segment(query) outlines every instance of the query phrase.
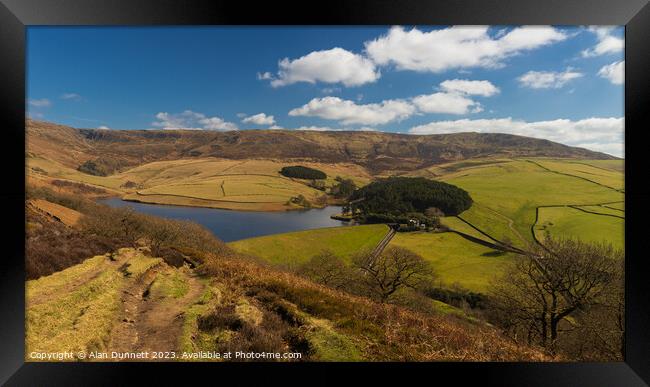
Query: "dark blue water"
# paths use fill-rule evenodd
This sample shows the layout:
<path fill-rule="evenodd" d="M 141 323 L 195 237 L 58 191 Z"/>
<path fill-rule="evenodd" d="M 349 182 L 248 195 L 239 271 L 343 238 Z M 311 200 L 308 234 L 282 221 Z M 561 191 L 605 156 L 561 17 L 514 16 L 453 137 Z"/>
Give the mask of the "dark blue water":
<path fill-rule="evenodd" d="M 226 242 L 253 237 L 288 232 L 327 227 L 344 226 L 348 223 L 329 218 L 334 214 L 341 213 L 341 206 L 330 206 L 323 209 L 313 209 L 301 211 L 266 212 L 237 211 L 206 208 L 174 206 L 150 204 L 123 201 L 118 198 L 110 198 L 99 201 L 112 207 L 118 207 L 129 206 L 142 213 L 168 218 L 193 221 L 202 225 L 212 231 L 217 237 Z"/>

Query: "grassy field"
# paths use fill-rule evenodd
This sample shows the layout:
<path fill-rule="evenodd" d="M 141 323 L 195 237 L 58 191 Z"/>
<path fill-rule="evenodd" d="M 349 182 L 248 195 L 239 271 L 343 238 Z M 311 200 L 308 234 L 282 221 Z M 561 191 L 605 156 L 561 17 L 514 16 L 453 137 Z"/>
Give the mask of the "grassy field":
<path fill-rule="evenodd" d="M 358 226 L 325 228 L 245 239 L 229 243 L 230 247 L 242 253 L 253 255 L 275 264 L 299 264 L 305 262 L 315 255 L 324 250 L 329 250 L 344 259 L 350 258 L 354 253 L 374 248 L 388 231 L 388 227 L 384 225 L 364 225 Z"/>
<path fill-rule="evenodd" d="M 500 252 L 481 245 L 470 242 L 455 233 L 437 233 L 415 232 L 413 233 L 397 233 L 389 245 L 404 247 L 420 255 L 431 263 L 436 275 L 436 280 L 447 286 L 456 283 L 469 290 L 477 292 L 489 292 L 490 282 L 500 276 L 514 258 L 512 254 Z"/>
<path fill-rule="evenodd" d="M 579 177 L 602 184 L 609 187 L 620 190 L 624 189 L 624 181 L 620 171 L 600 167 L 585 163 L 569 161 L 534 160 L 541 166 L 553 171 Z"/>
<path fill-rule="evenodd" d="M 50 160 L 39 157 L 28 157 L 26 160 L 26 171 L 29 176 L 44 179 L 51 178 L 74 181 L 105 189 L 118 194 L 124 190 L 120 187 L 127 181 L 117 176 L 96 176 L 83 173 Z"/>
<path fill-rule="evenodd" d="M 363 167 L 353 164 L 330 164 L 310 162 L 284 162 L 258 159 L 232 160 L 213 158 L 187 159 L 152 162 L 109 176 L 95 176 L 86 174 L 41 157 L 29 157 L 27 161 L 27 172 L 30 176 L 45 179 L 55 178 L 80 182 L 109 190 L 109 192 L 121 195 L 124 199 L 152 203 L 206 207 L 240 210 L 281 211 L 297 207 L 288 203 L 292 197 L 302 195 L 315 206 L 323 205 L 318 203 L 324 192 L 309 186 L 310 180 L 293 179 L 282 176 L 278 173 L 282 167 L 299 164 L 324 171 L 327 175 L 324 186 L 328 188 L 337 183 L 334 179 L 338 176 L 352 180 L 359 186 L 367 184 L 372 178 Z"/>
<path fill-rule="evenodd" d="M 614 162 L 608 161 L 608 170 L 600 169 L 568 160 L 563 161 L 544 159 L 536 159 L 531 162 L 524 160 L 512 160 L 505 162 L 486 163 L 459 168 L 446 167 L 453 172 L 442 175 L 439 179 L 463 188 L 469 192 L 476 203 L 467 211 L 463 212 L 460 216 L 498 240 L 508 239 L 520 247 L 532 241 L 530 227 L 535 222 L 535 207 L 547 205 L 574 205 L 587 206 L 624 200 L 624 194 L 614 188 L 622 187 L 623 175 L 613 170 Z M 593 229 L 587 226 L 582 231 L 576 230 L 575 236 L 589 241 L 598 235 L 591 235 Z M 589 175 L 596 183 L 585 180 L 586 171 L 599 175 Z M 608 188 L 599 184 L 606 184 L 612 187 Z M 613 236 L 613 240 L 618 240 L 619 236 Z M 440 173 L 442 168 L 438 167 L 436 171 Z M 580 220 L 589 220 L 581 216 Z M 553 172 L 557 170 L 564 174 Z"/>
<path fill-rule="evenodd" d="M 624 220 L 616 217 L 591 214 L 569 207 L 553 207 L 551 208 L 540 208 L 539 219 L 535 229 L 537 237 L 542 241 L 547 231 L 553 237 L 568 237 L 577 238 L 589 242 L 606 243 L 610 243 L 617 248 L 624 248 Z"/>

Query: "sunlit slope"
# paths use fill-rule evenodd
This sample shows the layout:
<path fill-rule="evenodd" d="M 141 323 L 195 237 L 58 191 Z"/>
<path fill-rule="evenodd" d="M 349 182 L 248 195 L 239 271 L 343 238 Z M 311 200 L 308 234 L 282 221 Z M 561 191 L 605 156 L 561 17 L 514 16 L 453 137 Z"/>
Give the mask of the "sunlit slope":
<path fill-rule="evenodd" d="M 294 197 L 301 195 L 311 202 L 313 206 L 323 206 L 324 192 L 309 186 L 311 180 L 293 179 L 283 176 L 278 172 L 283 168 L 297 163 L 255 159 L 241 160 L 231 160 L 214 158 L 192 159 L 152 162 L 109 176 L 96 176 L 83 173 L 54 161 L 39 157 L 29 157 L 27 163 L 30 176 L 46 179 L 61 179 L 74 181 L 99 187 L 121 194 L 124 199 L 152 203 L 196 206 L 242 210 L 258 210 L 267 211 L 291 209 L 296 206 L 286 204 Z M 300 164 L 324 171 L 328 175 L 324 186 L 328 188 L 337 183 L 334 179 L 338 176 L 355 181 L 358 186 L 367 184 L 372 178 L 364 168 L 353 164 L 330 164 L 306 162 Z"/>
<path fill-rule="evenodd" d="M 580 210 L 580 207 L 575 208 L 569 207 L 551 207 L 549 208 L 540 208 L 538 221 L 535 227 L 535 232 L 537 237 L 542 243 L 547 234 L 552 237 L 568 237 L 580 239 L 586 242 L 602 243 L 603 242 L 610 243 L 616 248 L 624 248 L 624 217 L 615 215 L 609 216 L 592 214 Z"/>
<path fill-rule="evenodd" d="M 290 265 L 304 263 L 315 255 L 325 250 L 329 250 L 346 261 L 355 253 L 372 250 L 389 231 L 387 225 L 377 225 L 364 225 L 358 226 L 325 228 L 266 236 L 246 239 L 229 243 L 230 247 L 239 252 L 256 256 L 275 264 L 285 264 Z"/>
<path fill-rule="evenodd" d="M 423 173 L 437 174 L 436 178 L 458 186 L 468 191 L 476 203 L 468 210 L 462 213 L 460 217 L 496 239 L 522 246 L 533 241 L 532 227 L 536 219 L 536 208 L 547 206 L 588 206 L 601 205 L 619 209 L 624 201 L 623 184 L 623 174 L 616 171 L 615 161 L 608 161 L 607 168 L 595 167 L 572 160 L 533 159 L 527 160 L 511 160 L 497 159 L 471 162 L 462 162 L 460 166 L 451 164 L 437 167 Z M 606 233 L 598 233 L 587 223 L 608 222 L 612 219 L 597 219 L 605 215 L 597 213 L 593 214 L 582 212 L 574 222 L 572 236 L 586 240 L 608 241 L 617 244 L 621 239 L 620 233 L 611 237 Z M 615 210 L 605 207 L 597 212 L 608 213 Z M 558 222 L 566 222 L 571 217 L 564 217 Z M 619 211 L 619 215 L 624 217 L 624 212 Z M 579 227 L 584 221 L 585 227 Z"/>
<path fill-rule="evenodd" d="M 99 256 L 88 259 L 82 263 L 51 275 L 26 282 L 26 352 L 49 352 L 106 350 L 120 310 L 122 293 L 136 282 L 142 275 L 161 263 L 160 259 L 147 257 L 131 250 L 125 250 L 115 262 L 104 256 Z"/>
<path fill-rule="evenodd" d="M 281 210 L 292 208 L 287 203 L 294 197 L 301 195 L 317 206 L 323 204 L 318 201 L 324 196 L 323 192 L 308 185 L 311 181 L 287 178 L 278 173 L 282 167 L 294 164 L 269 160 L 230 160 L 210 158 L 206 159 L 189 159 L 149 163 L 115 176 L 121 179 L 131 181 L 136 188 L 134 192 L 124 195 L 125 199 L 154 203 L 169 204 L 193 205 L 219 208 L 252 210 Z M 361 185 L 369 181 L 370 177 L 364 169 L 356 165 L 340 164 L 301 163 L 304 165 L 319 169 L 327 174 L 326 186 L 333 186 L 335 177 L 351 178 Z"/>
<path fill-rule="evenodd" d="M 418 232 L 414 233 L 397 233 L 389 245 L 404 247 L 420 255 L 432 264 L 436 281 L 445 286 L 457 284 L 466 289 L 476 292 L 488 292 L 492 281 L 500 277 L 514 259 L 514 255 L 489 248 L 469 241 L 454 233 L 431 233 Z"/>
<path fill-rule="evenodd" d="M 87 174 L 65 166 L 56 161 L 40 157 L 26 157 L 26 172 L 30 177 L 38 179 L 59 179 L 79 182 L 111 191 L 112 192 L 122 192 L 123 188 L 121 186 L 127 181 L 117 176 L 96 176 Z"/>

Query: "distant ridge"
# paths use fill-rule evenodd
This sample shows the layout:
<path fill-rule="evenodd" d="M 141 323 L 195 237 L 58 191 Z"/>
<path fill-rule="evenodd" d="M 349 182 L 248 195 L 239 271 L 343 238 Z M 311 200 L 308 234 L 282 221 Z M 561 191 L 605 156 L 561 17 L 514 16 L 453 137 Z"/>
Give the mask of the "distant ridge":
<path fill-rule="evenodd" d="M 416 135 L 381 132 L 350 131 L 246 130 L 224 132 L 189 130 L 121 130 L 79 129 L 47 122 L 27 119 L 27 151 L 31 154 L 49 158 L 73 168 L 88 160 L 96 160 L 123 167 L 134 166 L 154 161 L 198 157 L 216 157 L 232 159 L 261 158 L 284 160 L 309 160 L 323 162 L 342 162 L 360 164 L 374 174 L 392 171 L 407 171 L 447 162 L 483 157 L 539 157 L 601 159 L 617 159 L 610 155 L 581 148 L 573 147 L 546 140 L 508 134 L 467 132 L 446 134 Z"/>

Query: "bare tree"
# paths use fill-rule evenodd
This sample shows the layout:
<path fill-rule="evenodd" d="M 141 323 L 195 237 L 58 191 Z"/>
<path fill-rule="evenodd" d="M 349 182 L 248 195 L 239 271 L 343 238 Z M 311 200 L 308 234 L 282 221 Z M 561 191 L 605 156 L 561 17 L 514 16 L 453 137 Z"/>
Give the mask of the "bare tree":
<path fill-rule="evenodd" d="M 160 218 L 150 217 L 147 223 L 146 235 L 149 240 L 149 244 L 153 255 L 160 255 L 162 251 L 163 247 L 173 246 L 179 237 L 182 231 L 179 223 Z"/>
<path fill-rule="evenodd" d="M 83 230 L 87 232 L 112 238 L 117 238 L 125 242 L 134 247 L 136 246 L 137 240 L 143 236 L 143 227 L 142 216 L 134 211 L 131 207 L 115 208 L 115 209 L 103 206 L 96 206 L 85 216 L 82 219 L 81 225 Z"/>
<path fill-rule="evenodd" d="M 605 303 L 617 303 L 612 299 L 611 286 L 619 286 L 620 277 L 618 270 L 624 254 L 609 246 L 584 243 L 572 240 L 556 240 L 546 239 L 543 247 L 536 247 L 526 255 L 520 256 L 510 270 L 493 287 L 495 317 L 515 339 L 525 339 L 528 343 L 540 345 L 555 353 L 558 348 L 558 341 L 562 333 L 578 329 L 585 330 L 584 324 L 587 319 L 579 320 L 580 316 Z"/>
<path fill-rule="evenodd" d="M 332 252 L 328 250 L 324 250 L 310 259 L 310 260 L 301 266 L 298 272 L 313 281 L 324 285 L 338 289 L 344 288 L 348 280 L 350 270 L 341 259 Z"/>
<path fill-rule="evenodd" d="M 371 254 L 361 254 L 353 257 L 353 264 L 361 273 L 359 280 L 363 287 L 370 296 L 382 302 L 386 302 L 399 290 L 405 288 L 417 289 L 430 282 L 433 275 L 430 264 L 417 254 L 407 249 L 399 247 L 389 247 L 383 253 L 376 257 Z"/>

